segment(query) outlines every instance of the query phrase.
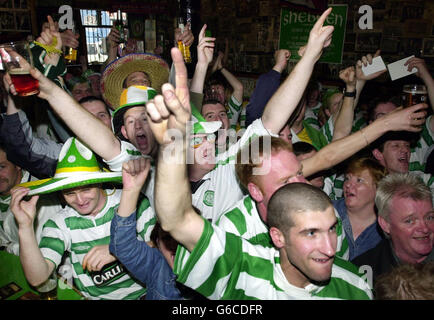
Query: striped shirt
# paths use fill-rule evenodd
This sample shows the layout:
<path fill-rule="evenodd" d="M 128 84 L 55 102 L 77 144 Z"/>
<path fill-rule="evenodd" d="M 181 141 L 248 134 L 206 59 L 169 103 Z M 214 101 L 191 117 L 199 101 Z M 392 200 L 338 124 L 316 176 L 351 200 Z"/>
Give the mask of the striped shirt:
<path fill-rule="evenodd" d="M 225 231 L 205 220 L 203 233 L 187 261 L 183 265 L 176 255 L 174 270 L 178 277 L 177 281 L 195 290 L 210 299 L 256 300 L 340 299 L 363 300 L 372 299 L 372 292 L 368 285 L 358 272 L 356 267 L 347 261 L 335 258 L 329 283 L 324 286 L 310 284 L 303 288 L 296 287 L 288 282 L 280 264 L 280 254 L 276 249 L 255 245 L 240 237 Z"/>
<path fill-rule="evenodd" d="M 72 208 L 68 206 L 63 209 L 52 219 L 47 221 L 44 227 L 41 241 L 39 245 L 43 256 L 54 263 L 56 267 L 61 263 L 62 256 L 65 252 L 69 252 L 72 266 L 72 274 L 75 286 L 79 289 L 84 296 L 91 299 L 108 299 L 112 300 L 125 299 L 138 299 L 146 293 L 146 289 L 135 281 L 126 273 L 119 278 L 104 286 L 98 286 L 93 281 L 91 276 L 88 271 L 84 271 L 82 267 L 83 260 L 85 256 L 93 247 L 101 245 L 109 245 L 110 241 L 110 231 L 111 221 L 120 202 L 122 190 L 106 190 L 107 198 L 104 208 L 95 216 L 87 216 L 81 215 Z M 140 204 L 137 213 L 137 228 L 138 238 L 142 240 L 148 238 L 147 228 L 150 222 L 150 217 L 154 217 L 153 211 L 149 204 L 149 201 L 145 198 Z"/>
<path fill-rule="evenodd" d="M 267 247 L 274 247 L 268 231 L 268 226 L 263 221 L 257 209 L 255 201 L 248 195 L 241 200 L 230 210 L 222 215 L 216 224 L 218 226 L 227 232 L 232 233 L 241 237 L 256 245 L 257 244 Z M 336 228 L 337 240 L 337 246 L 336 255 L 348 261 L 349 252 L 348 251 L 348 245 L 342 225 L 342 221 L 337 211 L 334 210 L 338 223 Z"/>
<path fill-rule="evenodd" d="M 430 127 L 430 122 L 433 116 L 433 114 L 426 119 L 423 129 L 420 133 L 420 137 L 415 146 L 411 148 L 409 171 L 414 172 L 418 172 L 422 173 L 425 171 L 425 167 L 427 158 L 427 154 L 434 144 L 434 133 Z"/>
<path fill-rule="evenodd" d="M 237 101 L 237 100 L 232 94 L 226 106 L 227 111 L 227 115 L 229 120 L 229 124 L 231 129 L 237 130 L 237 126 L 242 108 L 241 109 L 242 103 L 242 102 Z"/>

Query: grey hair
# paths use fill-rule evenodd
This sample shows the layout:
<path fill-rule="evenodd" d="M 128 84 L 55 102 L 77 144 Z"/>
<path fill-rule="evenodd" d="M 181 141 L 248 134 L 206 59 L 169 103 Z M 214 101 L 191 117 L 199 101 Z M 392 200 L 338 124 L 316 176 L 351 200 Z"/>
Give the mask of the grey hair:
<path fill-rule="evenodd" d="M 411 173 L 393 173 L 384 177 L 378 184 L 376 192 L 375 203 L 378 210 L 378 215 L 388 221 L 390 210 L 391 201 L 395 196 L 407 198 L 414 200 L 428 200 L 432 202 L 432 196 L 430 188 L 426 185 L 420 177 Z"/>

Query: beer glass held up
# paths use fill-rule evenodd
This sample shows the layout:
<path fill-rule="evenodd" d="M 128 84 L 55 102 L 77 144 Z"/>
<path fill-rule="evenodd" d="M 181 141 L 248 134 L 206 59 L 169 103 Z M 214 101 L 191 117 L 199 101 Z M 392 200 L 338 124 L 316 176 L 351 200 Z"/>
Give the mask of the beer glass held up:
<path fill-rule="evenodd" d="M 409 107 L 416 104 L 423 103 L 427 103 L 427 90 L 425 86 L 424 85 L 414 84 L 407 84 L 409 85 L 404 85 L 402 93 L 402 105 L 405 107 Z"/>
<path fill-rule="evenodd" d="M 0 53 L 3 66 L 10 76 L 16 91 L 19 96 L 29 96 L 39 93 L 39 82 L 30 75 L 30 68 L 33 67 L 33 60 L 29 46 L 29 42 L 25 41 L 20 41 L 18 42 L 13 42 L 2 44 L 0 44 Z M 28 61 L 30 67 L 20 64 L 20 59 L 24 59 Z M 19 54 L 17 55 L 12 53 L 14 52 Z"/>

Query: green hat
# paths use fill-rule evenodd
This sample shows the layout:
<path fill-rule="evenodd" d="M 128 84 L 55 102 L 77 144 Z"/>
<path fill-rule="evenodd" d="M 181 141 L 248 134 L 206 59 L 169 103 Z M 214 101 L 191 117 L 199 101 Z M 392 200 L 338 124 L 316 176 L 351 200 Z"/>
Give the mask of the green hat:
<path fill-rule="evenodd" d="M 93 152 L 76 138 L 69 138 L 63 146 L 60 152 L 55 174 L 53 178 L 44 179 L 20 184 L 17 186 L 30 188 L 29 196 L 33 195 L 50 193 L 61 190 L 82 186 L 107 182 L 113 182 L 122 183 L 122 172 L 115 172 L 103 171 L 98 162 Z"/>
<path fill-rule="evenodd" d="M 123 124 L 123 117 L 126 111 L 131 108 L 137 106 L 142 105 L 144 106 L 150 99 L 154 98 L 157 94 L 156 90 L 152 88 L 144 86 L 131 86 L 128 88 L 123 90 L 120 97 L 119 107 L 116 108 L 113 114 L 112 120 L 114 133 L 119 136 L 121 131 L 121 128 Z"/>
<path fill-rule="evenodd" d="M 99 73 L 91 69 L 88 69 L 84 72 L 83 72 L 81 76 L 86 79 L 87 79 L 92 76 L 97 75 L 97 76 L 101 76 L 101 73 Z"/>
<path fill-rule="evenodd" d="M 191 119 L 193 123 L 192 127 L 191 134 L 208 134 L 216 132 L 220 127 L 221 127 L 222 123 L 221 121 L 206 121 L 194 105 L 191 104 Z"/>
<path fill-rule="evenodd" d="M 323 94 L 322 101 L 322 105 L 326 108 L 328 109 L 329 108 L 329 104 L 328 100 L 335 94 L 340 93 L 342 93 L 339 89 L 335 88 L 330 88 Z"/>

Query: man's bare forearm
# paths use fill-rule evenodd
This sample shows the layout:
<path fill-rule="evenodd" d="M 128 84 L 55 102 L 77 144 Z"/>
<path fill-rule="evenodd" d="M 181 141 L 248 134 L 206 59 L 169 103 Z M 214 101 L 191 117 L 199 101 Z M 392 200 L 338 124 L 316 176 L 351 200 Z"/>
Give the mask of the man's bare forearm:
<path fill-rule="evenodd" d="M 21 263 L 23 267 L 24 272 L 27 279 L 31 285 L 36 286 L 42 283 L 47 280 L 54 268 L 54 265 L 49 265 L 48 263 L 42 255 L 37 243 L 34 231 L 33 226 L 27 227 L 19 227 L 20 257 Z"/>
<path fill-rule="evenodd" d="M 203 220 L 193 211 L 190 186 L 187 174 L 187 169 L 185 153 L 185 145 L 178 145 L 174 152 L 171 146 L 167 147 L 160 145 L 156 175 L 155 192 L 155 208 L 161 225 L 164 230 L 170 232 L 173 238 L 184 245 L 191 252 L 199 239 L 203 229 Z"/>
<path fill-rule="evenodd" d="M 303 56 L 301 60 L 297 64 L 286 80 L 282 84 L 266 105 L 262 118 L 263 123 L 265 128 L 275 134 L 278 134 L 285 124 L 297 106 L 302 96 L 312 73 L 316 60 L 307 56 Z"/>
<path fill-rule="evenodd" d="M 56 87 L 47 99 L 54 110 L 79 139 L 86 144 L 97 154 L 107 161 L 112 159 L 120 153 L 120 143 L 111 130 L 93 115 L 85 109 L 72 97 L 60 88 Z"/>

